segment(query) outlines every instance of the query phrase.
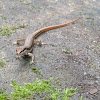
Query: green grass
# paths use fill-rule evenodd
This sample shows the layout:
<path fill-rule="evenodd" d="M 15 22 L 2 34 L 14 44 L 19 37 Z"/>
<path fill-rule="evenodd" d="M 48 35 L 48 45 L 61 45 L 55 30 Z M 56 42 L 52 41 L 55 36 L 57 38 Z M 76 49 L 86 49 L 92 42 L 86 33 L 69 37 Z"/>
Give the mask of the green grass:
<path fill-rule="evenodd" d="M 37 69 L 35 65 L 31 67 L 33 72 L 37 74 L 37 75 L 41 75 L 41 71 L 38 69 Z"/>
<path fill-rule="evenodd" d="M 20 30 L 22 28 L 25 28 L 25 25 L 23 24 L 19 26 Z"/>
<path fill-rule="evenodd" d="M 13 26 L 12 25 L 11 29 L 16 32 L 17 31 L 17 27 Z"/>
<path fill-rule="evenodd" d="M 75 92 L 76 88 L 74 89 L 72 88 L 70 89 L 67 88 L 63 90 L 63 93 L 62 100 L 70 100 L 70 96 L 71 97 L 76 94 Z"/>
<path fill-rule="evenodd" d="M 92 17 L 88 17 L 85 19 L 90 19 L 94 20 L 94 18 Z"/>
<path fill-rule="evenodd" d="M 2 27 L 0 27 L 0 33 L 2 36 L 9 35 L 14 31 L 15 32 L 16 32 L 18 28 L 19 29 L 27 27 L 23 24 L 18 26 L 17 27 L 13 25 L 12 27 L 8 27 L 7 25 Z"/>
<path fill-rule="evenodd" d="M 54 12 L 51 13 L 52 17 L 56 14 Z"/>
<path fill-rule="evenodd" d="M 11 98 L 14 100 L 21 100 L 22 98 L 25 99 L 33 99 L 31 98 L 35 97 L 36 94 L 41 95 L 43 94 L 41 93 L 45 93 L 45 95 L 41 96 L 49 99 L 51 98 L 52 100 L 56 100 L 60 98 L 62 100 L 70 100 L 70 98 L 75 94 L 75 90 L 77 89 L 67 89 L 67 88 L 61 91 L 60 89 L 54 88 L 55 87 L 51 84 L 52 78 L 49 80 L 43 80 L 41 81 L 37 79 L 34 83 L 27 83 L 23 85 L 25 86 L 22 86 L 16 83 L 16 81 L 13 81 L 12 86 L 11 84 L 12 88 L 13 86 L 14 92 L 11 93 Z"/>
<path fill-rule="evenodd" d="M 4 8 L 2 7 L 4 6 L 0 6 L 0 9 Z"/>
<path fill-rule="evenodd" d="M 1 18 L 4 20 L 6 20 L 6 17 L 3 15 L 1 15 Z"/>
<path fill-rule="evenodd" d="M 17 29 L 25 28 L 26 27 L 25 24 L 21 24 L 23 25 L 15 26 L 13 25 L 11 28 L 11 30 L 15 31 L 16 33 Z"/>
<path fill-rule="evenodd" d="M 69 89 L 67 88 L 62 90 L 62 89 L 55 88 L 54 84 L 53 86 L 52 83 L 53 78 L 48 79 L 50 80 L 40 80 L 36 79 L 33 83 L 25 83 L 23 86 L 17 83 L 16 80 L 12 81 L 11 87 L 12 87 L 14 91 L 9 95 L 7 93 L 1 92 L 0 95 L 0 100 L 31 100 L 31 99 L 33 100 L 33 98 L 36 99 L 37 97 L 37 96 L 41 98 L 41 97 L 45 98 L 42 100 L 49 100 L 47 99 L 54 100 L 70 100 L 70 98 L 74 95 L 75 95 L 76 88 L 74 89 Z"/>
<path fill-rule="evenodd" d="M 30 5 L 32 4 L 28 2 L 24 2 L 24 0 L 21 0 L 19 1 L 25 5 Z"/>
<path fill-rule="evenodd" d="M 75 24 L 75 22 L 71 23 L 74 24 Z"/>
<path fill-rule="evenodd" d="M 68 48 L 66 48 L 65 53 L 68 54 L 72 54 L 72 51 Z"/>
<path fill-rule="evenodd" d="M 81 95 L 80 100 L 83 100 L 83 97 Z"/>
<path fill-rule="evenodd" d="M 42 75 L 40 70 L 38 69 L 37 69 L 36 65 L 32 65 L 31 68 L 33 73 L 35 73 L 37 77 L 42 78 L 43 78 L 43 75 Z"/>
<path fill-rule="evenodd" d="M 0 100 L 10 100 L 8 94 L 6 93 L 0 93 Z"/>
<path fill-rule="evenodd" d="M 2 34 L 3 36 L 6 35 L 10 35 L 11 33 L 9 27 L 7 25 L 5 26 L 1 28 L 0 29 L 1 36 Z"/>
<path fill-rule="evenodd" d="M 9 97 L 7 93 L 4 91 L 8 88 L 6 87 L 2 87 L 4 88 L 0 88 L 0 100 L 7 100 Z M 5 93 L 4 94 L 4 92 L 5 92 Z"/>
<path fill-rule="evenodd" d="M 4 67 L 5 65 L 5 64 L 2 60 L 0 63 L 0 67 Z"/>
<path fill-rule="evenodd" d="M 25 2 L 25 0 L 20 0 L 20 2 L 24 5 L 30 6 L 32 8 L 36 8 L 33 4 L 29 2 Z"/>
<path fill-rule="evenodd" d="M 24 0 L 20 0 L 20 2 L 24 2 Z"/>

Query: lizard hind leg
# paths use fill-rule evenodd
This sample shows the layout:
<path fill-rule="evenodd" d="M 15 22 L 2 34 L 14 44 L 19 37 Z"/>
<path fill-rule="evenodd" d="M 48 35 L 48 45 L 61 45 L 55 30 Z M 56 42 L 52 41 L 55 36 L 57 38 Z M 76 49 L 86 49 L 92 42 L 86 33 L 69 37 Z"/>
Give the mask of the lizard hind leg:
<path fill-rule="evenodd" d="M 19 46 L 19 43 L 24 43 L 25 41 L 25 39 L 21 39 L 16 41 L 12 44 L 16 44 L 14 45 L 18 44 Z"/>
<path fill-rule="evenodd" d="M 34 40 L 33 44 L 34 43 L 35 44 L 39 44 L 41 47 L 42 43 L 41 41 Z"/>

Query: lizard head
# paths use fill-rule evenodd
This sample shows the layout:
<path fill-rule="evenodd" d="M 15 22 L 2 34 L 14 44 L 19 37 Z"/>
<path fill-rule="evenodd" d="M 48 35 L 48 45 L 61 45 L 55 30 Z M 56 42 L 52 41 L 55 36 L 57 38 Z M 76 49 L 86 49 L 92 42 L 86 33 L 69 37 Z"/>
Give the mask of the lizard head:
<path fill-rule="evenodd" d="M 24 50 L 24 47 L 22 45 L 21 47 L 17 47 L 16 52 L 17 55 L 21 54 Z"/>
<path fill-rule="evenodd" d="M 28 55 L 28 53 L 32 51 L 32 47 L 28 48 L 23 47 L 25 46 L 19 46 L 21 47 L 17 47 L 16 50 L 16 58 L 20 58 L 20 56 Z"/>

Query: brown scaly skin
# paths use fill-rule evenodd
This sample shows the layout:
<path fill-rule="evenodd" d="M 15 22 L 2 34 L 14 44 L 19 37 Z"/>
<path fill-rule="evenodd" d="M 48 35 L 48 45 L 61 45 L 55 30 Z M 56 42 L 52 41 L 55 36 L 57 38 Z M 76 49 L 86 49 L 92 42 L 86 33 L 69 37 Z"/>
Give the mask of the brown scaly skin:
<path fill-rule="evenodd" d="M 76 21 L 80 19 L 81 18 L 77 19 L 68 23 L 64 24 L 56 25 L 43 28 L 39 30 L 38 30 L 32 34 L 31 34 L 25 39 L 21 40 L 17 40 L 17 42 L 15 43 L 19 44 L 20 42 L 24 42 L 24 45 L 22 46 L 17 47 L 16 52 L 17 58 L 18 58 L 23 55 L 28 55 L 32 57 L 32 63 L 34 63 L 34 55 L 30 52 L 32 52 L 32 48 L 34 43 L 38 43 L 41 44 L 41 42 L 40 41 L 36 41 L 35 39 L 44 32 L 54 29 L 66 26 L 70 24 L 75 22 Z"/>

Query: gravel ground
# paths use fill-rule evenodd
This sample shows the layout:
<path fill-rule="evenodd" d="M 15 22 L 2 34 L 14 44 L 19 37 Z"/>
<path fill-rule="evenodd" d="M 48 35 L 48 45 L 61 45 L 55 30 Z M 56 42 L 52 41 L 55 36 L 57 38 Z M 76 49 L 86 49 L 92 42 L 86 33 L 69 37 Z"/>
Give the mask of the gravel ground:
<path fill-rule="evenodd" d="M 10 86 L 12 80 L 16 80 L 18 83 L 22 84 L 30 82 L 32 82 L 37 78 L 35 77 L 41 78 L 41 76 L 45 79 L 49 79 L 51 76 L 56 79 L 57 79 L 59 83 L 60 83 L 62 88 L 70 88 L 77 87 L 78 91 L 76 95 L 72 97 L 72 100 L 79 100 L 82 95 L 84 100 L 100 100 L 100 20 L 100 4 L 99 0 L 0 0 L 0 27 L 3 27 L 8 26 L 10 31 L 12 34 L 8 36 L 2 36 L 0 33 L 0 61 L 6 62 L 4 67 L 0 67 L 0 87 L 8 87 L 6 92 L 10 93 L 12 90 Z M 30 34 L 39 29 L 47 26 L 61 24 L 69 22 L 81 17 L 81 19 L 74 24 L 70 24 L 70 25 L 65 27 L 53 30 L 46 32 L 37 39 L 43 41 L 41 42 L 48 45 L 43 45 L 40 47 L 37 45 L 34 46 L 34 50 L 33 50 L 35 57 L 35 66 L 40 72 L 41 70 L 41 75 L 37 75 L 37 73 L 33 72 L 32 69 L 32 65 L 30 65 L 31 58 L 24 58 L 26 59 L 21 58 L 20 60 L 16 59 L 16 45 L 12 45 L 14 44 L 12 43 L 18 39 L 24 39 Z M 13 30 L 12 31 L 12 27 L 16 27 L 19 29 Z M 97 89 L 96 93 L 93 89 Z M 72 52 L 69 55 L 68 51 Z M 95 93 L 88 92 L 91 91 Z"/>

